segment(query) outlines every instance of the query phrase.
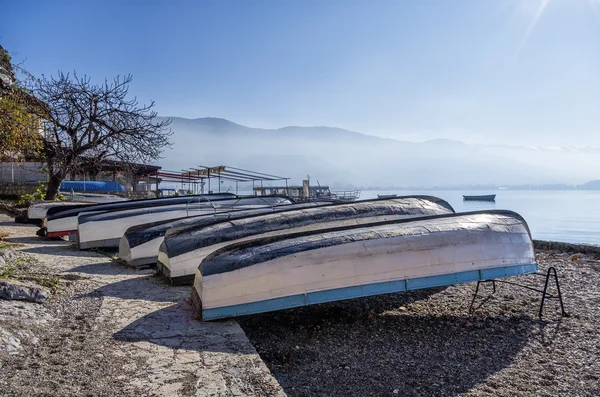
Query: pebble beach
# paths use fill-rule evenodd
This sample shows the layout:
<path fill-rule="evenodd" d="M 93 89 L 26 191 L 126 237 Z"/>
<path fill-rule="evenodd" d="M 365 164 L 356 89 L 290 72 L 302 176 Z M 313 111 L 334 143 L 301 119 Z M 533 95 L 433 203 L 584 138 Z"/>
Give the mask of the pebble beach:
<path fill-rule="evenodd" d="M 238 320 L 261 356 L 289 396 L 543 396 L 600 396 L 600 257 L 556 251 L 536 250 L 540 271 L 545 272 L 551 265 L 557 269 L 568 317 L 562 317 L 558 300 L 546 300 L 542 320 L 538 318 L 541 294 L 512 285 L 498 283 L 495 295 L 490 284 L 482 284 L 473 314 L 469 314 L 469 305 L 475 289 L 475 283 L 345 301 L 242 318 Z M 542 287 L 544 279 L 529 275 L 507 280 Z M 555 293 L 554 285 L 550 284 L 548 292 Z"/>
<path fill-rule="evenodd" d="M 476 286 L 472 283 L 330 303 L 203 324 L 190 317 L 189 287 L 172 287 L 147 272 L 131 270 L 100 254 L 73 250 L 66 241 L 42 242 L 34 238 L 34 226 L 13 224 L 10 215 L 1 215 L 0 232 L 8 233 L 3 250 L 5 256 L 20 257 L 22 275 L 42 274 L 50 298 L 43 303 L 0 299 L 0 395 L 13 396 L 71 395 L 196 396 L 544 396 L 600 396 L 600 255 L 549 249 L 536 250 L 540 273 L 552 266 L 557 269 L 568 317 L 562 317 L 558 300 L 546 300 L 542 319 L 537 318 L 541 294 L 509 284 L 499 283 L 494 294 L 491 284 L 482 284 L 471 314 L 468 308 Z M 507 280 L 540 287 L 544 279 L 533 276 L 523 276 Z M 555 285 L 551 282 L 548 292 L 555 294 Z"/>

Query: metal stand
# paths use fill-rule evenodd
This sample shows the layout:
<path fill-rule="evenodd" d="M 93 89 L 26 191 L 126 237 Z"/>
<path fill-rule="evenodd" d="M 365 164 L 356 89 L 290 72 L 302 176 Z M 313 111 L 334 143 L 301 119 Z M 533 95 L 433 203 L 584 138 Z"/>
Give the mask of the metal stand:
<path fill-rule="evenodd" d="M 543 290 L 527 285 L 520 284 L 504 280 L 481 280 L 477 282 L 476 289 L 469 307 L 469 314 L 473 313 L 474 310 L 473 305 L 478 295 L 480 284 L 491 282 L 493 286 L 493 290 L 492 294 L 496 292 L 496 282 L 514 285 L 541 293 L 542 295 L 538 316 L 542 318 L 544 304 L 546 299 L 559 299 L 561 310 L 561 316 L 568 317 L 567 311 L 565 311 L 557 273 L 555 267 L 550 267 L 546 273 L 547 274 L 539 273 L 534 273 L 533 275 L 544 277 L 545 281 Z M 557 295 L 552 295 L 547 292 L 549 282 L 552 275 L 554 279 L 557 291 Z"/>

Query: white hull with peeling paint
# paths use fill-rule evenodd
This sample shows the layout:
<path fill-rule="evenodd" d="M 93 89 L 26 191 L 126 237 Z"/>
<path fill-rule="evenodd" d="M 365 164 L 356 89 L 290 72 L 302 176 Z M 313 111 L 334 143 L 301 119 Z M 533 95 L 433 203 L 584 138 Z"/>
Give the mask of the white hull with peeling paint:
<path fill-rule="evenodd" d="M 209 253 L 234 241 L 239 242 L 259 238 L 314 231 L 322 229 L 350 227 L 377 221 L 388 221 L 432 215 L 454 213 L 452 207 L 446 202 L 436 197 L 422 196 L 411 196 L 382 200 L 368 200 L 334 205 L 322 208 L 311 208 L 277 214 L 271 214 L 230 221 L 202 228 L 193 232 L 177 233 L 167 233 L 165 239 L 158 252 L 158 264 L 165 276 L 178 283 L 191 283 L 199 264 Z"/>
<path fill-rule="evenodd" d="M 204 225 L 208 226 L 212 224 L 225 221 L 229 221 L 255 215 L 290 211 L 295 209 L 315 207 L 331 205 L 331 202 L 307 202 L 282 206 L 257 208 L 258 209 L 238 210 L 201 216 L 197 216 L 171 221 L 153 223 L 140 225 L 129 228 L 121 238 L 119 245 L 119 259 L 127 263 L 137 267 L 155 265 L 157 262 L 159 249 L 164 239 L 165 234 L 170 230 L 175 229 L 182 229 Z"/>
<path fill-rule="evenodd" d="M 207 202 L 202 201 L 190 204 L 178 204 L 148 208 L 116 211 L 107 213 L 90 215 L 84 214 L 78 217 L 78 245 L 80 249 L 86 249 L 104 247 L 119 247 L 120 242 L 127 229 L 134 226 L 144 224 L 204 215 L 210 215 L 244 209 L 255 209 L 274 206 L 285 206 L 293 203 L 291 199 L 281 196 L 265 196 L 261 197 L 247 197 L 232 199 L 224 199 Z"/>
<path fill-rule="evenodd" d="M 247 242 L 229 244 L 206 255 L 196 273 L 192 297 L 199 316 L 206 320 L 256 313 L 350 298 L 467 282 L 529 273 L 537 271 L 532 240 L 526 223 L 519 215 L 509 211 L 482 211 L 482 212 L 435 216 L 418 219 L 350 228 L 259 239 Z"/>

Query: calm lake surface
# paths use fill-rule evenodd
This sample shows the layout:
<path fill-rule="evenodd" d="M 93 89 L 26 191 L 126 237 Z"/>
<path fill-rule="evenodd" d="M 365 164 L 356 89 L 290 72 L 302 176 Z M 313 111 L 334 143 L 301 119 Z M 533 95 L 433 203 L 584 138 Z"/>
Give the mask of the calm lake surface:
<path fill-rule="evenodd" d="M 460 212 L 490 209 L 506 209 L 514 211 L 523 216 L 528 223 L 534 239 L 581 243 L 600 244 L 600 191 L 515 191 L 507 190 L 485 191 L 433 190 L 411 191 L 405 190 L 387 191 L 362 190 L 361 199 L 377 198 L 377 194 L 389 194 L 406 195 L 421 194 L 439 197 L 449 202 L 454 208 L 456 212 Z M 496 202 L 463 201 L 463 194 L 470 195 L 496 194 Z"/>

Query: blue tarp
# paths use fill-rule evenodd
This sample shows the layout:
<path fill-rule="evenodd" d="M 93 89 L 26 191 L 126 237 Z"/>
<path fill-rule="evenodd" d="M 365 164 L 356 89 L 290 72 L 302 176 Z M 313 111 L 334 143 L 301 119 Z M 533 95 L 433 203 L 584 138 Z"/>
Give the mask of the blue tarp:
<path fill-rule="evenodd" d="M 80 192 L 85 191 L 94 192 L 92 191 L 113 192 L 122 192 L 126 191 L 125 187 L 122 185 L 112 181 L 63 181 L 60 186 L 60 190 L 63 192 L 75 191 Z"/>

